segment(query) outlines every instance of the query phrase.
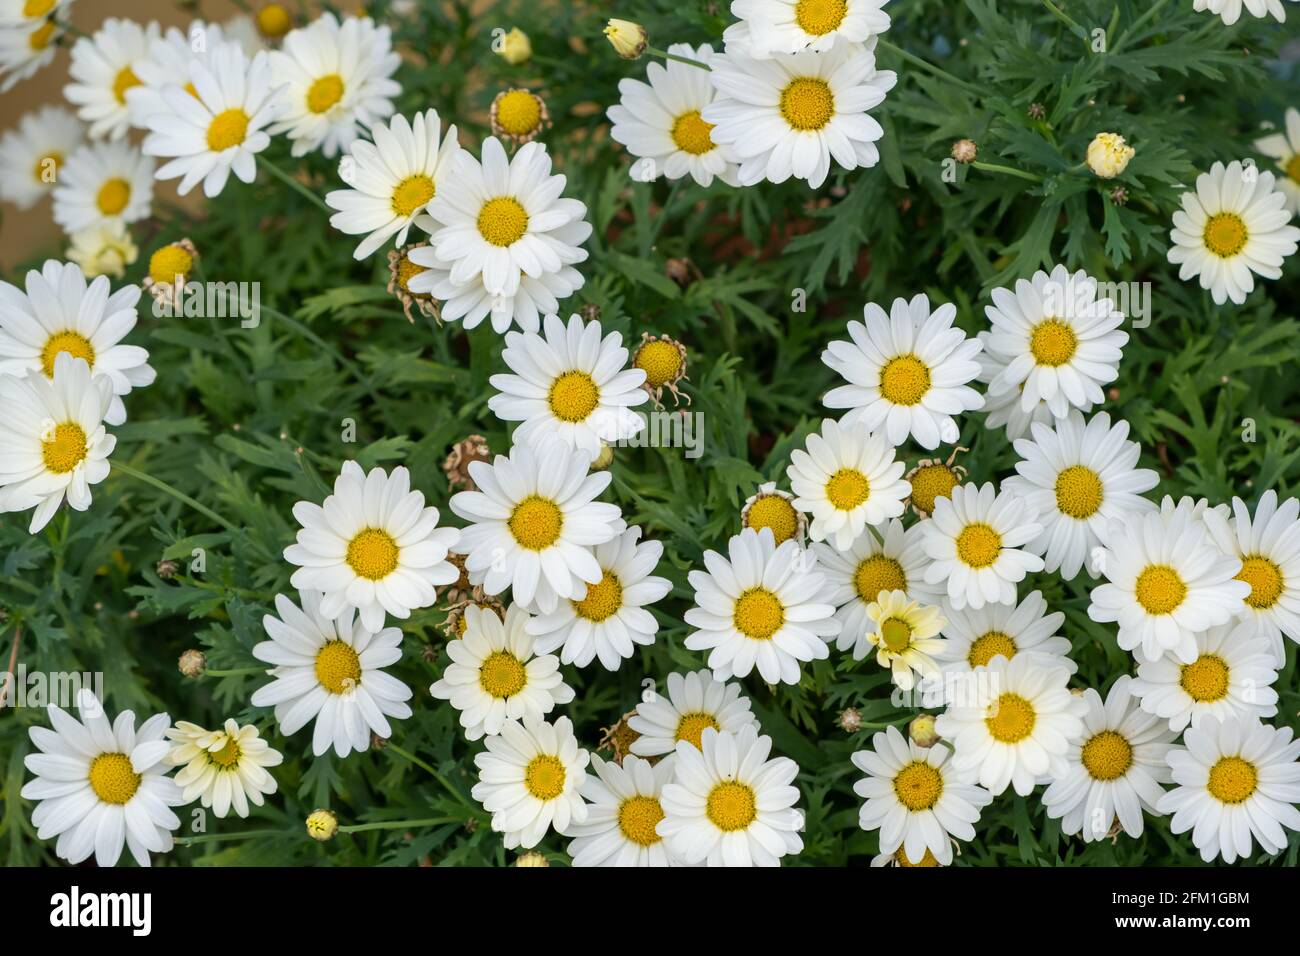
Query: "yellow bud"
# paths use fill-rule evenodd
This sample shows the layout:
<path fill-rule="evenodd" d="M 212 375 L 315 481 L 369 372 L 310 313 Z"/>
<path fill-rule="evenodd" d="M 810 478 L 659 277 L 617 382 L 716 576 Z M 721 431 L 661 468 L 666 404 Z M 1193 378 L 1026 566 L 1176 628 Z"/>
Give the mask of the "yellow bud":
<path fill-rule="evenodd" d="M 648 42 L 647 34 L 643 26 L 634 22 L 618 19 L 610 19 L 603 31 L 619 56 L 626 59 L 637 59 L 644 53 Z"/>
<path fill-rule="evenodd" d="M 538 852 L 534 851 L 530 851 L 519 856 L 516 860 L 514 865 L 517 867 L 549 867 L 550 865 L 545 856 Z"/>
<path fill-rule="evenodd" d="M 320 842 L 325 842 L 333 838 L 338 830 L 337 816 L 327 809 L 318 809 L 310 814 L 306 820 L 306 828 L 309 835 L 314 839 Z"/>
<path fill-rule="evenodd" d="M 1104 132 L 1097 135 L 1088 146 L 1086 154 L 1086 163 L 1093 173 L 1099 177 L 1108 179 L 1116 177 L 1123 172 L 1135 154 L 1135 150 L 1127 145 L 1124 137 L 1117 134 Z"/>
<path fill-rule="evenodd" d="M 277 3 L 270 3 L 258 11 L 255 18 L 256 25 L 263 36 L 269 39 L 279 39 L 289 32 L 293 27 L 292 19 L 285 7 Z"/>
<path fill-rule="evenodd" d="M 496 51 L 506 62 L 512 65 L 518 65 L 526 62 L 531 58 L 532 50 L 530 39 L 520 28 L 514 27 L 502 37 Z"/>
<path fill-rule="evenodd" d="M 911 739 L 917 746 L 929 748 L 940 740 L 935 728 L 935 718 L 930 715 L 922 714 L 913 719 L 908 726 L 908 732 Z"/>

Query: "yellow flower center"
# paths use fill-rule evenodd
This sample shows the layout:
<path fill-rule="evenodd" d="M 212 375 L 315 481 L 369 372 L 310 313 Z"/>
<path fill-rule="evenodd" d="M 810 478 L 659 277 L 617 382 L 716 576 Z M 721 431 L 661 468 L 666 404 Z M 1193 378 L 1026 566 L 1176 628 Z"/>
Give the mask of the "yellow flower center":
<path fill-rule="evenodd" d="M 760 495 L 747 510 L 744 525 L 757 531 L 765 528 L 771 529 L 775 543 L 779 545 L 793 536 L 798 528 L 798 518 L 795 509 L 785 497 L 776 494 Z"/>
<path fill-rule="evenodd" d="M 602 622 L 616 613 L 622 607 L 622 586 L 617 576 L 606 569 L 599 583 L 587 585 L 586 597 L 582 600 L 572 602 L 575 613 L 580 617 L 596 623 Z"/>
<path fill-rule="evenodd" d="M 152 254 L 149 264 L 149 275 L 155 283 L 169 285 L 177 281 L 177 277 L 183 279 L 189 275 L 194 263 L 193 256 L 180 244 L 169 244 L 158 249 Z"/>
<path fill-rule="evenodd" d="M 662 838 L 656 833 L 656 825 L 666 816 L 658 799 L 644 796 L 636 796 L 623 801 L 619 808 L 617 818 L 620 830 L 626 839 L 639 846 L 648 847 L 660 842 Z"/>
<path fill-rule="evenodd" d="M 835 114 L 834 96 L 828 83 L 823 79 L 812 77 L 801 77 L 793 80 L 785 87 L 780 96 L 780 111 L 790 127 L 798 131 L 817 131 L 827 126 Z"/>
<path fill-rule="evenodd" d="M 967 658 L 969 664 L 972 668 L 987 665 L 995 656 L 1003 656 L 1009 660 L 1014 657 L 1017 651 L 1017 647 L 1013 639 L 1004 632 L 991 630 L 975 640 L 970 647 Z"/>
<path fill-rule="evenodd" d="M 35 164 L 33 171 L 35 180 L 43 185 L 54 183 L 65 158 L 61 152 L 55 151 L 40 157 Z"/>
<path fill-rule="evenodd" d="M 1081 465 L 1075 465 L 1066 468 L 1059 473 L 1055 485 L 1055 493 L 1057 505 L 1062 514 L 1081 520 L 1086 519 L 1097 513 L 1103 501 L 1103 486 L 1099 475 L 1091 469 Z"/>
<path fill-rule="evenodd" d="M 477 220 L 477 226 L 482 236 L 488 243 L 500 247 L 508 247 L 524 236 L 528 228 L 529 217 L 522 205 L 512 197 L 496 197 L 483 204 Z"/>
<path fill-rule="evenodd" d="M 880 376 L 880 390 L 883 397 L 891 403 L 904 406 L 918 405 L 931 387 L 931 377 L 929 368 L 915 355 L 908 354 L 894 357 L 883 366 Z"/>
<path fill-rule="evenodd" d="M 358 655 L 352 647 L 343 641 L 335 639 L 327 642 L 317 654 L 314 669 L 319 683 L 329 692 L 335 694 L 343 694 L 355 689 L 361 679 L 361 668 Z"/>
<path fill-rule="evenodd" d="M 54 20 L 49 20 L 42 26 L 30 34 L 28 40 L 30 49 L 35 52 L 42 51 L 46 49 L 56 28 L 56 24 Z"/>
<path fill-rule="evenodd" d="M 1239 757 L 1222 757 L 1211 769 L 1208 777 L 1207 788 L 1210 794 L 1223 803 L 1228 804 L 1238 804 L 1244 802 L 1255 792 L 1258 782 L 1258 772 L 1253 764 Z"/>
<path fill-rule="evenodd" d="M 498 126 L 507 134 L 520 137 L 529 135 L 538 129 L 542 115 L 541 102 L 537 96 L 526 90 L 514 89 L 505 93 L 498 98 L 496 104 L 496 118 Z"/>
<path fill-rule="evenodd" d="M 209 750 L 208 755 L 209 760 L 224 769 L 236 767 L 242 755 L 237 739 L 228 736 L 226 742 L 220 750 L 213 752 Z"/>
<path fill-rule="evenodd" d="M 1191 664 L 1181 665 L 1179 685 L 1196 703 L 1212 703 L 1223 699 L 1228 695 L 1230 671 L 1225 661 L 1216 654 L 1202 654 Z"/>
<path fill-rule="evenodd" d="M 418 297 L 427 297 L 428 293 L 412 293 L 409 287 L 410 280 L 427 270 L 425 268 L 411 261 L 408 255 L 403 254 L 397 264 L 396 274 L 398 287 L 403 291 Z"/>
<path fill-rule="evenodd" d="M 1030 702 L 1017 694 L 1008 692 L 1001 694 L 990 710 L 990 716 L 986 717 L 985 723 L 991 736 L 997 741 L 1008 744 L 1018 743 L 1028 737 L 1032 732 L 1036 723 L 1036 714 Z"/>
<path fill-rule="evenodd" d="M 97 206 L 104 216 L 116 216 L 126 208 L 131 196 L 131 185 L 126 179 L 115 177 L 104 182 L 97 194 L 96 200 Z"/>
<path fill-rule="evenodd" d="M 394 189 L 391 200 L 391 208 L 398 217 L 408 218 L 412 216 L 426 205 L 436 194 L 436 186 L 431 177 L 425 174 L 416 174 L 402 180 Z"/>
<path fill-rule="evenodd" d="M 667 384 L 678 380 L 683 361 L 681 352 L 674 342 L 662 340 L 647 341 L 638 349 L 633 360 L 633 366 L 646 372 L 646 384 L 653 388 L 660 388 Z"/>
<path fill-rule="evenodd" d="M 1081 749 L 1082 764 L 1092 778 L 1101 781 L 1110 781 L 1118 779 L 1126 773 L 1133 763 L 1133 749 L 1128 740 L 1120 734 L 1112 730 L 1105 730 L 1091 737 Z"/>
<path fill-rule="evenodd" d="M 1251 592 L 1244 600 L 1250 607 L 1260 610 L 1271 608 L 1278 602 L 1284 589 L 1285 583 L 1280 567 L 1269 559 L 1261 555 L 1243 557 L 1243 568 L 1236 578 L 1251 585 Z"/>
<path fill-rule="evenodd" d="M 129 757 L 122 753 L 103 753 L 94 758 L 89 768 L 89 782 L 97 797 L 106 804 L 125 805 L 137 793 L 141 780 L 140 775 L 133 771 Z"/>
<path fill-rule="evenodd" d="M 1289 158 L 1285 166 L 1286 175 L 1294 182 L 1300 183 L 1300 152 Z"/>
<path fill-rule="evenodd" d="M 393 572 L 398 567 L 400 551 L 396 542 L 387 532 L 381 529 L 367 528 L 358 533 L 349 543 L 346 554 L 346 562 L 359 577 L 374 581 L 381 580 Z"/>
<path fill-rule="evenodd" d="M 541 801 L 550 801 L 563 793 L 567 776 L 565 767 L 557 757 L 549 754 L 541 754 L 534 757 L 526 766 L 524 779 L 525 787 L 532 796 Z"/>
<path fill-rule="evenodd" d="M 784 624 L 784 608 L 775 594 L 762 587 L 754 587 L 744 592 L 736 601 L 733 614 L 733 624 L 742 635 L 756 640 L 769 640 Z"/>
<path fill-rule="evenodd" d="M 895 860 L 899 867 L 939 867 L 940 865 L 930 849 L 926 849 L 921 860 L 915 863 L 911 862 L 907 857 L 901 846 L 895 854 Z"/>
<path fill-rule="evenodd" d="M 41 357 L 43 371 L 47 378 L 53 378 L 56 361 L 59 354 L 66 353 L 73 357 L 83 359 L 93 370 L 96 356 L 95 351 L 91 343 L 86 337 L 75 331 L 66 330 L 50 336 L 42 350 Z"/>
<path fill-rule="evenodd" d="M 22 15 L 27 18 L 34 18 L 43 17 L 48 14 L 58 0 L 26 0 L 22 9 Z"/>
<path fill-rule="evenodd" d="M 847 13 L 847 0 L 799 0 L 795 9 L 795 19 L 801 29 L 812 36 L 822 36 L 836 30 L 841 24 Z"/>
<path fill-rule="evenodd" d="M 140 81 L 129 65 L 121 69 L 116 76 L 113 85 L 113 93 L 118 103 L 124 105 L 126 101 L 125 95 L 127 90 L 139 85 Z"/>
<path fill-rule="evenodd" d="M 721 731 L 720 725 L 713 715 L 703 712 L 693 712 L 681 715 L 674 736 L 675 742 L 686 741 L 698 749 L 702 747 L 702 734 L 705 729 L 710 728 Z"/>
<path fill-rule="evenodd" d="M 860 506 L 870 497 L 870 487 L 868 479 L 858 469 L 848 468 L 841 468 L 832 475 L 826 484 L 825 491 L 828 500 L 837 510 L 850 511 Z"/>
<path fill-rule="evenodd" d="M 704 155 L 715 147 L 710 134 L 715 125 L 702 120 L 699 110 L 691 110 L 677 117 L 671 130 L 671 136 L 675 144 L 679 149 L 692 155 Z"/>
<path fill-rule="evenodd" d="M 1204 229 L 1203 240 L 1205 247 L 1214 255 L 1224 259 L 1231 258 L 1241 253 L 1247 243 L 1249 236 L 1244 220 L 1235 213 L 1223 212 L 1209 218 Z"/>
<path fill-rule="evenodd" d="M 951 493 L 960 483 L 960 476 L 950 467 L 941 463 L 935 463 L 918 467 L 909 478 L 912 487 L 911 494 L 911 503 L 924 514 L 932 514 L 938 497 L 951 497 Z"/>
<path fill-rule="evenodd" d="M 906 620 L 896 617 L 890 617 L 880 624 L 881 639 L 887 649 L 894 653 L 902 653 L 910 644 L 913 628 Z"/>
<path fill-rule="evenodd" d="M 854 574 L 855 588 L 860 599 L 868 603 L 876 601 L 881 592 L 897 590 L 906 592 L 907 584 L 906 576 L 900 562 L 895 559 L 882 554 L 876 554 L 863 559 L 858 565 Z"/>
<path fill-rule="evenodd" d="M 576 370 L 566 372 L 555 379 L 548 393 L 548 403 L 554 416 L 563 422 L 574 423 L 585 421 L 598 406 L 600 393 L 597 385 L 588 373 Z"/>
<path fill-rule="evenodd" d="M 914 761 L 902 768 L 894 779 L 894 790 L 899 801 L 910 811 L 917 812 L 931 809 L 938 801 L 943 791 L 943 780 L 941 775 L 934 767 L 923 761 Z"/>
<path fill-rule="evenodd" d="M 245 139 L 250 118 L 242 108 L 233 108 L 216 115 L 209 125 L 206 136 L 207 145 L 211 151 L 219 153 L 242 144 Z"/>
<path fill-rule="evenodd" d="M 560 536 L 563 524 L 563 513 L 553 501 L 537 496 L 530 496 L 515 507 L 508 522 L 509 529 L 516 540 L 521 546 L 530 550 L 541 551 L 551 546 Z"/>
<path fill-rule="evenodd" d="M 1077 337 L 1072 327 L 1061 319 L 1051 318 L 1039 323 L 1032 331 L 1030 341 L 1030 351 L 1039 365 L 1058 368 L 1071 360 L 1077 348 Z"/>
<path fill-rule="evenodd" d="M 956 540 L 956 549 L 958 557 L 970 567 L 978 569 L 990 566 L 998 559 L 1002 546 L 1001 536 L 989 525 L 981 523 L 974 523 L 963 528 Z"/>
<path fill-rule="evenodd" d="M 288 12 L 283 6 L 277 3 L 271 3 L 259 10 L 256 16 L 256 24 L 259 31 L 266 37 L 270 39 L 278 39 L 288 33 L 292 26 L 292 21 Z"/>
<path fill-rule="evenodd" d="M 1144 569 L 1136 579 L 1135 592 L 1137 601 L 1149 614 L 1156 615 L 1169 614 L 1180 606 L 1186 596 L 1187 588 L 1179 575 L 1173 568 L 1163 565 L 1151 565 Z"/>
<path fill-rule="evenodd" d="M 345 87 L 341 76 L 337 74 L 330 74 L 318 78 L 312 83 L 308 91 L 306 99 L 307 108 L 314 114 L 322 114 L 328 111 L 340 101 L 343 95 Z"/>
<path fill-rule="evenodd" d="M 492 697 L 502 699 L 511 697 L 519 693 L 527 683 L 526 669 L 523 663 L 511 653 L 504 651 L 496 651 L 488 656 L 481 664 L 479 675 L 480 687 Z"/>
<path fill-rule="evenodd" d="M 707 797 L 706 808 L 707 816 L 714 825 L 724 832 L 733 832 L 747 829 L 757 817 L 756 797 L 752 789 L 747 785 L 733 781 L 725 781 L 714 786 Z"/>
<path fill-rule="evenodd" d="M 86 458 L 88 451 L 85 432 L 78 424 L 70 421 L 57 424 L 51 439 L 42 442 L 42 452 L 45 469 L 55 474 L 65 474 L 71 472 Z"/>

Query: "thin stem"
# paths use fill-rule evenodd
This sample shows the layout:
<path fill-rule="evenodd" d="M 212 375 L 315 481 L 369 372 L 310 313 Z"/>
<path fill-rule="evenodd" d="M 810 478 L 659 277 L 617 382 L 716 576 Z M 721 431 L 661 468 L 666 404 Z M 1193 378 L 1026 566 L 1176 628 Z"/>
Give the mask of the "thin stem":
<path fill-rule="evenodd" d="M 202 676 L 215 677 L 220 677 L 243 676 L 255 674 L 266 674 L 268 668 L 264 667 L 246 667 L 248 668 L 226 669 L 204 669 Z"/>
<path fill-rule="evenodd" d="M 376 822 L 372 823 L 340 826 L 337 832 L 344 833 L 357 833 L 377 830 L 415 828 L 455 823 L 460 824 L 465 822 L 461 819 L 452 817 L 437 817 L 424 819 Z"/>
<path fill-rule="evenodd" d="M 963 80 L 922 58 L 882 38 L 877 38 L 877 47 L 892 51 L 908 62 L 964 89 L 969 92 L 982 96 L 985 91 L 973 84 Z"/>
<path fill-rule="evenodd" d="M 274 830 L 250 830 L 231 833 L 205 834 L 196 836 L 175 838 L 175 843 L 182 846 L 191 846 L 204 843 L 211 843 L 270 837 L 291 838 L 296 834 L 292 831 Z"/>
<path fill-rule="evenodd" d="M 269 159 L 260 153 L 256 155 L 257 163 L 262 166 L 275 177 L 315 204 L 328 215 L 332 215 L 335 210 L 331 209 L 319 195 L 300 182 Z"/>
<path fill-rule="evenodd" d="M 1081 25 L 1049 0 L 1042 0 L 1044 6 L 1048 10 L 1058 19 L 1079 36 L 1086 40 L 1087 33 Z"/>
<path fill-rule="evenodd" d="M 648 45 L 645 50 L 652 55 L 658 56 L 668 60 L 676 61 L 684 64 L 693 66 L 707 71 L 711 71 L 711 67 L 707 64 L 701 61 L 671 53 Z"/>
<path fill-rule="evenodd" d="M 672 182 L 668 195 L 660 209 L 660 213 L 652 223 L 648 241 L 648 251 L 653 250 L 663 226 L 667 218 L 667 214 L 677 195 L 681 185 L 685 177 L 680 177 Z"/>
<path fill-rule="evenodd" d="M 1003 165 L 977 161 L 969 164 L 974 168 L 990 172 L 994 172 L 1013 176 L 1037 183 L 1043 183 L 1043 177 L 1030 172 Z"/>
<path fill-rule="evenodd" d="M 3 707 L 7 699 L 13 683 L 16 679 L 15 675 L 16 665 L 22 633 L 22 628 L 20 624 L 16 624 L 11 653 L 6 674 L 5 684 L 0 690 L 0 707 Z"/>
<path fill-rule="evenodd" d="M 384 752 L 392 752 L 423 769 L 436 779 L 448 792 L 464 805 L 472 808 L 473 806 L 450 782 L 441 772 L 420 758 L 389 740 L 383 748 Z"/>
<path fill-rule="evenodd" d="M 1159 13 L 1167 4 L 1170 0 L 1156 0 L 1137 20 L 1125 30 L 1113 46 L 1113 52 L 1119 50 L 1126 43 L 1127 39 L 1135 34 Z"/>
<path fill-rule="evenodd" d="M 111 467 L 116 470 L 165 492 L 218 524 L 233 534 L 239 533 L 239 528 L 206 506 L 165 482 L 124 463 L 118 462 L 113 462 Z"/>

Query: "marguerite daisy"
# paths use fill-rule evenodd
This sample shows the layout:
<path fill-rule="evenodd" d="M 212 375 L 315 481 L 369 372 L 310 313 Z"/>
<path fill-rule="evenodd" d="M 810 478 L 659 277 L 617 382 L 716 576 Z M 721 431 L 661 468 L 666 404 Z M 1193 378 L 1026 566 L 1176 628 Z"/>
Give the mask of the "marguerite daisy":
<path fill-rule="evenodd" d="M 85 129 L 72 113 L 62 107 L 47 106 L 21 117 L 16 129 L 6 131 L 0 139 L 0 166 L 7 174 L 0 178 L 0 198 L 22 209 L 30 208 L 41 199 L 51 194 L 66 160 L 84 140 Z"/>
<path fill-rule="evenodd" d="M 175 775 L 175 783 L 183 788 L 183 801 L 188 803 L 198 799 L 203 807 L 212 808 L 217 817 L 224 818 L 232 808 L 239 817 L 248 817 L 250 804 L 261 806 L 266 795 L 276 793 L 277 783 L 266 768 L 282 764 L 283 756 L 261 738 L 257 726 L 250 724 L 242 726 L 234 719 L 226 719 L 221 730 L 211 731 L 192 723 L 181 721 L 166 734 L 173 744 L 167 755 L 167 763 L 184 768 Z"/>
<path fill-rule="evenodd" d="M 162 35 L 150 39 L 146 56 L 131 67 L 139 82 L 126 90 L 126 99 L 132 125 L 144 129 L 148 128 L 147 120 L 151 115 L 168 113 L 168 108 L 161 91 L 170 84 L 177 84 L 197 98 L 198 94 L 191 82 L 190 62 L 197 59 L 208 63 L 213 52 L 231 41 L 220 25 L 194 20 L 185 31 L 170 26 Z"/>
<path fill-rule="evenodd" d="M 28 27 L 42 23 L 51 16 L 65 13 L 74 0 L 0 0 L 0 27 Z"/>
<path fill-rule="evenodd" d="M 129 142 L 89 143 L 80 147 L 70 155 L 59 170 L 53 193 L 53 218 L 64 231 L 70 234 L 113 220 L 131 224 L 150 215 L 155 163 Z"/>
<path fill-rule="evenodd" d="M 587 817 L 584 823 L 570 825 L 569 835 L 575 837 L 568 849 L 574 866 L 655 867 L 671 866 L 677 863 L 665 840 L 657 831 L 657 825 L 665 816 L 661 800 L 663 788 L 675 778 L 675 758 L 670 756 L 655 763 L 630 755 L 624 757 L 621 764 L 605 761 L 593 754 L 591 766 L 594 773 L 589 771 L 580 791 L 587 801 Z"/>
<path fill-rule="evenodd" d="M 989 429 L 1004 427 L 1008 438 L 1013 441 L 1028 434 L 1033 423 L 1051 424 L 1056 420 L 1047 405 L 1041 398 L 1034 402 L 1030 410 L 1026 411 L 1021 406 L 1022 387 L 1008 390 L 998 395 L 986 391 L 982 410 L 985 414 L 985 427 Z M 997 380 L 1011 363 L 1012 357 L 994 352 L 989 345 L 990 331 L 981 331 L 977 336 L 983 347 L 976 359 L 980 366 L 978 381 L 987 385 Z M 1092 403 L 1086 403 L 1082 409 L 1085 413 L 1091 409 Z"/>
<path fill-rule="evenodd" d="M 902 690 L 909 691 L 916 685 L 917 678 L 926 679 L 937 677 L 941 670 L 935 658 L 943 655 L 947 643 L 938 635 L 945 622 L 938 608 L 910 600 L 903 591 L 884 591 L 867 608 L 868 628 L 857 640 L 853 648 L 853 659 L 862 660 L 873 645 L 877 651 L 876 660 L 880 665 L 891 669 L 893 683 Z"/>
<path fill-rule="evenodd" d="M 737 683 L 725 683 L 715 680 L 707 669 L 684 674 L 674 672 L 668 675 L 666 697 L 652 691 L 645 694 L 628 721 L 628 727 L 638 735 L 631 745 L 631 753 L 645 757 L 657 757 L 672 753 L 680 742 L 684 741 L 698 748 L 701 744 L 703 731 L 707 728 L 733 734 L 748 726 L 757 727 L 757 722 L 750 710 L 749 698 L 741 696 L 741 686 Z"/>
<path fill-rule="evenodd" d="M 822 401 L 830 408 L 851 410 L 842 418 L 842 425 L 863 424 L 871 432 L 883 432 L 892 445 L 900 445 L 910 436 L 926 449 L 934 449 L 942 442 L 955 442 L 960 434 L 953 415 L 981 408 L 982 397 L 968 385 L 981 371 L 975 359 L 981 348 L 978 340 L 968 339 L 961 329 L 952 327 L 957 311 L 951 303 L 931 311 L 928 297 L 922 293 L 909 300 L 895 299 L 888 314 L 874 302 L 864 306 L 864 323 L 849 321 L 847 328 L 852 342 L 832 341 L 822 355 L 822 361 L 849 383 L 830 390 Z"/>
<path fill-rule="evenodd" d="M 150 44 L 160 37 L 160 27 L 155 21 L 144 26 L 125 19 L 107 18 L 92 37 L 80 37 L 72 46 L 69 73 L 71 81 L 63 90 L 65 98 L 78 108 L 78 117 L 89 125 L 89 136 L 93 139 L 121 139 L 129 129 L 131 113 L 127 97 L 128 91 L 141 83 L 136 67 L 148 57 Z"/>
<path fill-rule="evenodd" d="M 1271 16 L 1279 22 L 1285 22 L 1286 12 L 1281 0 L 1194 0 L 1193 9 L 1199 11 L 1207 11 L 1219 16 L 1226 25 L 1230 26 L 1236 23 L 1244 9 L 1256 18 L 1267 18 Z"/>
<path fill-rule="evenodd" d="M 62 18 L 49 18 L 42 21 L 29 21 L 25 24 L 0 30 L 0 93 L 6 93 L 19 83 L 33 75 L 53 60 L 58 45 L 57 41 L 64 35 Z"/>
<path fill-rule="evenodd" d="M 1049 664 L 1065 666 L 1072 675 L 1078 666 L 1069 656 L 1071 642 L 1058 634 L 1066 616 L 1061 612 L 1047 613 L 1047 603 L 1040 591 L 1032 591 L 1017 604 L 987 604 L 981 609 L 967 608 L 960 610 L 945 606 L 944 611 L 946 621 L 942 630 L 947 642 L 941 658 L 947 673 L 969 674 L 974 668 L 986 666 L 996 655 L 1011 659 L 1020 654 L 1037 654 L 1049 659 Z"/>
<path fill-rule="evenodd" d="M 1257 139 L 1254 144 L 1256 150 L 1274 159 L 1281 174 L 1277 178 L 1277 185 L 1286 197 L 1286 208 L 1293 214 L 1300 211 L 1300 110 L 1290 106 L 1286 111 L 1282 130 Z"/>
<path fill-rule="evenodd" d="M 127 267 L 136 261 L 139 250 L 131 238 L 128 228 L 119 220 L 111 220 L 72 234 L 65 254 L 67 259 L 78 267 L 87 278 L 102 276 L 121 278 Z"/>
<path fill-rule="evenodd" d="M 839 41 L 857 45 L 889 30 L 890 16 L 881 9 L 890 0 L 732 0 L 731 13 L 740 19 L 723 32 L 727 52 L 737 51 L 761 59 L 807 51 L 825 52 Z"/>

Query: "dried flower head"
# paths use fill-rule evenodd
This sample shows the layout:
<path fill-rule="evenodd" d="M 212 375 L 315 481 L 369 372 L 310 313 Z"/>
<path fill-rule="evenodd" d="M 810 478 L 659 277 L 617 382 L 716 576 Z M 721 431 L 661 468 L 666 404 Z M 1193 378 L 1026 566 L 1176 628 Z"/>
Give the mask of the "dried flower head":
<path fill-rule="evenodd" d="M 550 115 L 544 100 L 527 89 L 513 88 L 498 93 L 491 104 L 490 119 L 493 133 L 500 138 L 519 144 L 530 142 L 551 125 Z"/>
<path fill-rule="evenodd" d="M 411 261 L 409 254 L 413 250 L 427 246 L 427 242 L 418 242 L 388 251 L 387 256 L 390 276 L 386 291 L 398 299 L 409 322 L 415 322 L 411 310 L 415 307 L 422 314 L 440 321 L 440 312 L 439 305 L 429 293 L 413 292 L 409 286 L 409 281 L 426 269 Z"/>
<path fill-rule="evenodd" d="M 646 379 L 643 386 L 657 407 L 662 408 L 662 393 L 666 389 L 673 395 L 675 405 L 679 404 L 683 395 L 677 388 L 679 382 L 687 379 L 687 354 L 684 345 L 665 334 L 657 337 L 642 332 L 642 341 L 633 355 L 632 366 L 646 372 Z M 684 396 L 689 405 L 690 396 Z"/>
<path fill-rule="evenodd" d="M 936 499 L 940 497 L 950 497 L 953 490 L 964 481 L 968 473 L 966 468 L 955 463 L 959 454 L 969 450 L 957 445 L 946 461 L 938 459 L 920 459 L 904 478 L 912 485 L 912 491 L 905 503 L 909 505 L 917 515 L 923 518 L 930 516 L 934 509 Z"/>
<path fill-rule="evenodd" d="M 473 434 L 455 444 L 442 465 L 442 469 L 448 478 L 449 489 L 461 488 L 471 491 L 478 490 L 469 473 L 469 465 L 476 461 L 489 461 L 491 453 L 486 439 L 482 435 Z"/>

